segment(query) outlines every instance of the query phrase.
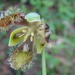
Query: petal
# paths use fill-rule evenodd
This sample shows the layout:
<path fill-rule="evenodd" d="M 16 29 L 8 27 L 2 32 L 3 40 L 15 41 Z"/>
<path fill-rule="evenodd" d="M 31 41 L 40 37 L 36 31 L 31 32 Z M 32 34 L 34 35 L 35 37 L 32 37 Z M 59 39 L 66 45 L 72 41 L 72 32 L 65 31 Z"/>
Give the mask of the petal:
<path fill-rule="evenodd" d="M 9 57 L 8 62 L 11 66 L 13 68 L 16 70 L 18 70 L 18 69 L 23 67 L 23 65 L 25 69 L 26 65 L 27 65 L 32 61 L 33 57 L 33 41 L 30 41 L 30 37 L 25 41 L 27 42 L 24 42 L 18 47 L 10 54 L 10 59 Z M 24 48 L 24 46 L 25 46 L 25 47 Z M 29 47 L 26 47 L 27 46 Z M 27 49 L 29 50 L 26 50 Z"/>
<path fill-rule="evenodd" d="M 21 16 L 18 18 L 21 20 L 18 20 L 18 19 L 14 21 L 15 24 L 23 26 L 30 26 L 29 22 L 25 19 L 23 18 L 25 17 Z"/>
<path fill-rule="evenodd" d="M 48 24 L 46 24 L 45 31 L 45 38 L 48 44 L 50 36 L 51 32 L 50 28 Z"/>
<path fill-rule="evenodd" d="M 36 32 L 35 39 L 36 43 L 37 53 L 41 53 L 42 49 L 45 47 L 49 40 L 49 34 L 50 36 L 49 27 L 46 23 L 45 25 L 45 23 L 43 19 L 42 18 L 41 24 L 37 29 L 37 34 Z"/>
<path fill-rule="evenodd" d="M 19 28 L 15 30 L 11 33 L 9 42 L 9 46 L 13 46 L 18 44 L 19 43 L 24 39 L 25 33 L 21 31 L 24 30 L 24 31 L 27 30 L 27 27 L 22 27 L 20 28 Z"/>
<path fill-rule="evenodd" d="M 0 27 L 6 27 L 10 25 L 11 24 L 10 19 L 10 17 L 5 17 L 8 16 L 9 16 L 7 10 L 5 11 L 0 11 Z"/>
<path fill-rule="evenodd" d="M 22 66 L 27 64 L 28 62 L 32 60 L 32 56 L 34 55 L 30 52 L 25 52 L 17 50 L 16 50 L 12 56 L 11 54 L 11 56 L 8 60 L 9 64 L 10 62 L 11 67 L 15 69 L 16 70 L 17 70 L 22 67 Z"/>
<path fill-rule="evenodd" d="M 20 9 L 9 8 L 11 9 L 4 11 L 0 11 L 0 27 L 6 28 L 6 27 L 10 28 L 7 26 L 14 25 L 14 23 L 18 25 L 16 26 L 20 25 L 24 25 L 22 26 L 27 25 L 28 25 L 28 23 L 26 19 L 24 19 L 25 14 L 23 13 L 22 12 Z M 14 11 L 14 12 L 13 13 L 13 11 Z"/>
<path fill-rule="evenodd" d="M 25 16 L 25 20 L 26 18 L 28 22 L 33 22 L 42 20 L 40 19 L 40 15 L 38 13 L 34 12 L 32 13 L 30 13 Z"/>
<path fill-rule="evenodd" d="M 11 21 L 8 20 L 11 19 L 7 17 L 1 20 L 0 21 L 0 27 L 6 27 L 11 24 Z"/>
<path fill-rule="evenodd" d="M 37 54 L 40 54 L 45 46 L 46 42 L 46 40 L 42 37 L 38 37 L 36 34 L 35 37 L 35 41 L 37 52 Z"/>
<path fill-rule="evenodd" d="M 9 9 L 7 13 L 7 9 L 6 11 L 0 11 L 0 27 L 6 27 L 12 25 L 12 22 L 13 24 L 15 20 L 19 18 L 20 18 L 20 17 L 22 13 L 21 12 L 19 13 L 12 13 L 10 16 L 9 11 L 10 13 Z"/>

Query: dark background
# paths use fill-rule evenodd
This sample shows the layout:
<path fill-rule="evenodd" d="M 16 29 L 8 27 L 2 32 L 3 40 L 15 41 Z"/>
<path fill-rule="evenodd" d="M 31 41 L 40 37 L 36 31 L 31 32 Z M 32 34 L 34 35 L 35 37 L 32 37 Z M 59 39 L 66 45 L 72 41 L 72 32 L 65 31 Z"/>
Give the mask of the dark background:
<path fill-rule="evenodd" d="M 47 75 L 75 75 L 75 0 L 0 0 L 0 11 L 3 10 L 5 10 L 9 8 L 9 7 L 13 7 L 14 6 L 23 10 L 26 14 L 30 12 L 36 12 L 40 14 L 42 19 L 42 17 L 43 17 L 50 27 L 52 32 L 50 39 L 50 41 L 53 46 L 52 45 L 51 49 L 47 49 L 46 52 L 47 69 Z M 6 64 L 5 60 L 6 60 L 10 52 L 10 50 L 8 46 L 8 44 L 10 32 L 7 33 L 3 32 L 4 33 L 0 33 L 0 75 L 42 75 L 41 64 L 41 54 L 36 56 L 37 60 L 36 58 L 34 62 L 35 63 L 32 68 L 25 72 L 23 72 L 20 70 L 15 71 L 14 69 L 10 68 L 8 64 Z"/>

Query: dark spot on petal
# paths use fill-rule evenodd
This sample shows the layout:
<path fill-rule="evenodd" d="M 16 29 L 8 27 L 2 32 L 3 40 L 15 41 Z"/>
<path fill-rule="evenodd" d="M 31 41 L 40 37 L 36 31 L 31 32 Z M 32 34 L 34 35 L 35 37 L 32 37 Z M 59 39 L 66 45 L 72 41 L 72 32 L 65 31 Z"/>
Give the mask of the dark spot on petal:
<path fill-rule="evenodd" d="M 43 44 L 40 45 L 44 46 L 44 42 Z"/>

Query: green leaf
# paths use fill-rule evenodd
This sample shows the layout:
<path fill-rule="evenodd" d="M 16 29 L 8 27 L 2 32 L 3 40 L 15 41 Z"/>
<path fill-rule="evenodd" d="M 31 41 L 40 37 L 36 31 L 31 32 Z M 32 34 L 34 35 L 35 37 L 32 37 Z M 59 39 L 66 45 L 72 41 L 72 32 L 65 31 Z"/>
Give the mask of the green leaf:
<path fill-rule="evenodd" d="M 11 33 L 9 42 L 9 46 L 13 46 L 18 44 L 19 43 L 23 40 L 25 35 L 22 31 L 23 29 L 24 31 L 26 27 L 22 27 L 20 28 L 19 28 L 15 30 Z M 20 36 L 20 37 L 19 38 L 19 36 Z"/>

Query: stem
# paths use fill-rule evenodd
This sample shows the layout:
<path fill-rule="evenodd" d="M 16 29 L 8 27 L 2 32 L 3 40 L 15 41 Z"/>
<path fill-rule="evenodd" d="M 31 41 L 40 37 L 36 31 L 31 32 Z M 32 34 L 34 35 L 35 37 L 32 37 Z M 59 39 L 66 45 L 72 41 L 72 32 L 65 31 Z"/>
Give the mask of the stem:
<path fill-rule="evenodd" d="M 46 72 L 46 65 L 45 54 L 45 48 L 42 52 L 42 75 L 47 75 Z"/>
<path fill-rule="evenodd" d="M 22 72 L 20 68 L 18 71 L 17 69 L 16 75 L 21 75 Z"/>

